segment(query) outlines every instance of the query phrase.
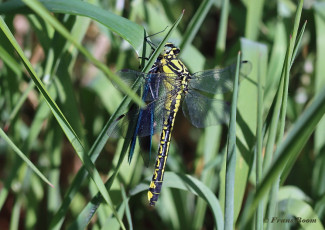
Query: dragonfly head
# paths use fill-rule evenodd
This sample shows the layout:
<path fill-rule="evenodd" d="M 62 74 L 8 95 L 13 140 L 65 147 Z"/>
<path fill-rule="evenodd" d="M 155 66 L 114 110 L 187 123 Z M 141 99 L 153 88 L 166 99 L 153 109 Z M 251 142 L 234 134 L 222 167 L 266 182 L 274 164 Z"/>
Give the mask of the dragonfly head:
<path fill-rule="evenodd" d="M 172 43 L 166 43 L 164 50 L 164 55 L 171 56 L 178 56 L 179 52 L 180 54 L 180 49 L 177 47 Z"/>

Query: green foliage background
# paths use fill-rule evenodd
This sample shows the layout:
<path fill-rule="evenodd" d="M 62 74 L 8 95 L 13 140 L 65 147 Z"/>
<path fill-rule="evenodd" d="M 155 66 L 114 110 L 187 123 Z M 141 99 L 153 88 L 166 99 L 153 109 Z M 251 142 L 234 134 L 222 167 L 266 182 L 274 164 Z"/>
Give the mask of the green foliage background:
<path fill-rule="evenodd" d="M 321 119 L 325 111 L 325 68 L 324 63 L 325 3 L 321 1 L 292 1 L 288 0 L 268 1 L 253 0 L 239 1 L 218 0 L 190 1 L 118 1 L 11 0 L 0 2 L 0 185 L 0 229 L 213 229 L 324 229 L 325 219 L 325 119 Z M 248 77 L 240 81 L 238 99 L 232 98 L 237 110 L 229 126 L 209 127 L 203 130 L 196 129 L 179 113 L 175 123 L 163 189 L 156 208 L 149 208 L 146 195 L 153 169 L 144 167 L 138 148 L 131 164 L 127 163 L 125 140 L 114 133 L 115 119 L 126 111 L 131 100 L 141 105 L 141 99 L 113 73 L 126 68 L 139 70 L 140 58 L 152 53 L 143 36 L 161 31 L 168 26 L 165 31 L 151 38 L 155 44 L 161 44 L 142 70 L 148 69 L 166 41 L 175 42 L 181 49 L 181 57 L 192 73 L 234 63 L 240 50 L 243 59 L 252 62 L 252 70 Z M 152 149 L 156 150 L 159 139 L 156 135 Z M 289 223 L 275 223 L 281 220 L 293 220 Z"/>

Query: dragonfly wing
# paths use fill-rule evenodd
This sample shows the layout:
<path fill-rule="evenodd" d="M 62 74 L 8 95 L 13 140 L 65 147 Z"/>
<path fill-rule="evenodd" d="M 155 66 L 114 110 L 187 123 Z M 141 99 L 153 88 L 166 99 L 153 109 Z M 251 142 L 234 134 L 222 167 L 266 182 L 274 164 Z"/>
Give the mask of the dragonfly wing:
<path fill-rule="evenodd" d="M 229 115 L 230 107 L 224 101 L 216 99 L 206 97 L 195 91 L 190 91 L 186 96 L 183 102 L 183 111 L 184 115 L 195 127 L 199 128 L 203 128 L 209 126 L 217 125 L 223 123 L 228 123 L 229 119 Z"/>
<path fill-rule="evenodd" d="M 236 68 L 236 64 L 230 66 L 223 69 L 217 69 L 209 70 L 198 72 L 192 75 L 189 81 L 189 86 L 194 89 L 208 93 L 213 94 L 218 94 L 228 92 L 233 90 L 233 83 L 235 76 Z M 246 61 L 242 61 L 240 67 L 240 75 L 245 76 L 249 74 L 251 70 L 252 66 L 250 62 Z"/>
<path fill-rule="evenodd" d="M 146 98 L 146 103 L 147 103 L 146 107 L 143 111 L 140 122 L 140 126 L 138 136 L 148 136 L 149 134 L 153 134 L 161 131 L 163 120 L 166 113 L 165 105 L 167 98 L 171 100 L 175 97 L 177 93 L 180 88 L 180 80 L 178 80 L 176 75 L 166 75 L 163 73 L 158 74 L 154 74 L 149 83 L 149 80 L 146 87 L 151 89 L 147 92 L 151 95 Z"/>
<path fill-rule="evenodd" d="M 146 103 L 146 107 L 142 109 L 135 105 L 133 105 L 123 120 L 122 126 L 123 132 L 130 140 L 129 162 L 131 161 L 136 143 L 136 137 L 139 137 L 141 149 L 141 153 L 145 163 L 147 166 L 151 158 L 151 148 L 152 136 L 156 133 L 161 131 L 164 116 L 166 112 L 164 108 L 167 96 L 170 97 L 175 94 L 176 86 L 171 87 L 172 82 L 177 85 L 174 81 L 176 79 L 176 75 L 167 76 L 163 73 L 153 73 L 143 74 L 139 72 L 130 70 L 127 70 L 119 75 L 123 75 L 126 79 L 133 79 L 136 74 L 140 77 L 144 77 L 144 84 L 142 84 L 142 98 Z"/>
<path fill-rule="evenodd" d="M 128 119 L 124 125 L 127 125 L 127 134 L 132 136 L 130 143 L 129 158 L 129 163 L 131 160 L 133 155 L 137 137 L 142 137 L 142 139 L 147 141 L 140 141 L 141 149 L 141 153 L 144 161 L 147 166 L 151 157 L 151 143 L 153 134 L 157 131 L 154 126 L 155 122 L 154 117 L 154 112 L 155 108 L 153 107 L 154 103 L 150 103 L 146 108 L 142 109 L 135 105 L 133 105 L 128 113 Z M 146 145 L 143 143 L 149 143 Z"/>
<path fill-rule="evenodd" d="M 151 157 L 151 143 L 152 137 L 154 133 L 159 132 L 160 128 L 156 127 L 157 122 L 155 121 L 154 114 L 155 108 L 153 107 L 154 103 L 150 103 L 145 109 L 140 109 L 137 105 L 133 104 L 128 112 L 124 116 L 121 121 L 119 125 L 119 130 L 121 133 L 130 144 L 129 153 L 128 159 L 129 163 L 131 162 L 134 152 L 137 137 L 139 137 L 140 144 L 141 148 L 141 154 L 146 165 L 148 165 Z"/>
<path fill-rule="evenodd" d="M 116 73 L 124 83 L 130 87 L 132 87 L 135 82 L 139 77 L 142 85 L 143 83 L 143 82 L 146 78 L 146 73 L 141 72 L 128 69 L 124 69 L 122 70 L 121 70 Z M 119 85 L 118 87 L 113 81 L 113 84 L 115 88 L 119 89 Z"/>

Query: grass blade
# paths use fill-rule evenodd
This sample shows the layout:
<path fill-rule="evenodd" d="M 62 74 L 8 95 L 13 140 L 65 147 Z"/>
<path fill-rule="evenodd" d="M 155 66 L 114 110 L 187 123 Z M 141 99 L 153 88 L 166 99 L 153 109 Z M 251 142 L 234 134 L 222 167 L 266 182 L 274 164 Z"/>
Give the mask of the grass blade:
<path fill-rule="evenodd" d="M 54 187 L 49 181 L 37 168 L 25 155 L 10 139 L 0 127 L 0 135 L 8 144 L 18 155 L 37 175 L 46 183 L 52 187 Z"/>
<path fill-rule="evenodd" d="M 222 3 L 221 13 L 221 17 L 219 25 L 218 37 L 217 38 L 216 49 L 215 62 L 214 60 L 215 65 L 219 63 L 217 62 L 220 60 L 224 53 L 226 45 L 227 27 L 228 23 L 229 7 L 229 0 L 223 0 Z"/>
<path fill-rule="evenodd" d="M 201 4 L 200 6 L 193 17 L 192 17 L 191 21 L 188 26 L 183 37 L 182 43 L 180 45 L 180 50 L 185 50 L 189 44 L 191 44 L 195 36 L 200 28 L 201 28 L 203 21 L 211 7 L 214 0 L 204 0 Z"/>
<path fill-rule="evenodd" d="M 264 0 L 250 0 L 246 6 L 247 6 L 247 16 L 246 20 L 245 37 L 252 40 L 256 40 L 258 38 L 259 32 L 261 26 L 261 22 L 264 4 Z"/>
<path fill-rule="evenodd" d="M 256 168 L 256 189 L 258 189 L 260 185 L 260 183 L 262 179 L 262 174 L 263 154 L 262 150 L 263 146 L 263 135 L 262 131 L 263 125 L 262 126 L 263 118 L 263 89 L 262 82 L 261 78 L 262 78 L 260 70 L 260 65 L 258 65 L 258 76 L 257 81 L 258 79 L 257 94 L 257 123 L 256 128 L 257 126 L 256 135 Z M 262 230 L 263 228 L 263 199 L 259 204 L 256 211 L 256 216 L 255 229 L 258 230 Z"/>
<path fill-rule="evenodd" d="M 225 221 L 224 230 L 232 229 L 234 225 L 234 194 L 235 180 L 236 158 L 236 113 L 237 109 L 238 91 L 238 87 L 239 69 L 240 67 L 241 55 L 239 51 L 237 58 L 236 73 L 235 75 L 234 88 L 231 106 L 231 111 L 230 118 L 228 139 L 227 148 L 227 155 L 225 187 Z"/>
<path fill-rule="evenodd" d="M 325 70 L 325 66 L 321 60 L 324 60 L 325 56 L 325 52 L 323 52 L 325 49 L 325 44 L 323 41 L 322 37 L 325 36 L 324 31 L 325 33 L 324 11 L 325 13 L 325 4 L 324 2 L 314 3 L 315 17 L 316 34 L 318 35 L 316 40 L 317 48 L 320 52 L 316 52 L 317 58 L 316 56 L 315 75 L 315 87 L 316 93 L 317 93 L 321 92 L 322 88 L 325 84 L 324 74 Z M 323 118 L 320 123 L 315 132 L 315 144 L 316 154 L 320 154 L 321 150 L 325 144 L 324 135 L 325 137 L 325 118 Z M 318 184 L 319 182 L 318 181 L 314 184 Z"/>

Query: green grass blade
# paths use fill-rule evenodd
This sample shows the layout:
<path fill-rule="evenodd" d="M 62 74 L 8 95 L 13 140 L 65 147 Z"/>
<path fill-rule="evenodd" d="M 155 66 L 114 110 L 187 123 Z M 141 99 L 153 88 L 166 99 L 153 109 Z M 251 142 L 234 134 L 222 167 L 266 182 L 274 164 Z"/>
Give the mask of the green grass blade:
<path fill-rule="evenodd" d="M 311 198 L 306 195 L 302 190 L 295 186 L 288 185 L 286 186 L 282 186 L 279 190 L 277 200 L 279 201 L 287 199 L 297 199 L 302 200 L 307 202 L 311 202 L 312 201 Z"/>
<path fill-rule="evenodd" d="M 11 70 L 17 75 L 21 75 L 22 73 L 21 67 L 17 62 L 8 52 L 2 45 L 4 46 L 6 44 L 1 44 L 2 43 L 1 41 L 0 51 L 0 59 L 5 63 L 6 63 Z"/>
<path fill-rule="evenodd" d="M 245 37 L 252 40 L 257 40 L 257 39 L 259 35 L 259 31 L 261 26 L 262 16 L 264 4 L 264 0 L 250 0 L 246 6 L 247 6 L 247 16 L 246 20 Z"/>
<path fill-rule="evenodd" d="M 235 79 L 234 84 L 234 88 L 231 106 L 231 110 L 229 128 L 227 147 L 227 161 L 226 165 L 225 194 L 225 221 L 224 230 L 232 229 L 234 225 L 234 193 L 235 181 L 236 159 L 236 113 L 237 109 L 238 91 L 238 85 L 239 71 L 241 58 L 241 54 L 238 52 L 237 61 Z"/>
<path fill-rule="evenodd" d="M 103 197 L 98 193 L 97 195 L 92 198 L 90 202 L 87 203 L 87 204 L 79 214 L 77 218 L 72 222 L 68 229 L 83 229 L 87 227 L 93 216 L 96 212 L 99 206 L 103 201 Z M 114 177 L 110 177 L 108 181 L 105 184 L 105 186 L 106 184 L 108 191 L 113 182 Z M 71 197 L 66 197 L 69 198 Z"/>
<path fill-rule="evenodd" d="M 43 96 L 51 110 L 67 137 L 77 153 L 79 157 L 86 167 L 92 179 L 93 179 L 99 190 L 103 195 L 106 202 L 110 205 L 111 203 L 108 192 L 107 192 L 99 174 L 94 165 L 90 159 L 86 154 L 82 145 L 78 137 L 61 111 L 49 94 L 41 81 L 37 76 L 31 64 L 22 51 L 17 42 L 6 25 L 2 18 L 0 20 L 0 27 L 7 37 L 23 62 L 27 71 L 29 72 L 30 76 L 34 82 L 40 92 Z M 121 227 L 124 227 L 122 222 L 120 220 Z"/>
<path fill-rule="evenodd" d="M 125 204 L 126 208 L 125 206 L 126 217 L 129 225 L 129 229 L 131 230 L 133 229 L 132 218 L 130 208 L 128 203 L 128 199 L 124 188 L 123 185 L 121 189 L 123 200 L 123 204 Z"/>
<path fill-rule="evenodd" d="M 187 46 L 192 43 L 193 40 L 198 31 L 201 27 L 204 19 L 205 19 L 207 14 L 211 7 L 214 0 L 204 0 L 200 5 L 200 6 L 193 17 L 192 18 L 183 36 L 182 44 L 181 42 L 179 49 L 183 50 L 187 49 Z"/>
<path fill-rule="evenodd" d="M 19 220 L 22 207 L 22 196 L 20 195 L 15 201 L 13 207 L 11 215 L 10 224 L 10 230 L 18 230 L 19 224 Z"/>
<path fill-rule="evenodd" d="M 303 0 L 301 0 L 297 9 L 294 26 L 293 28 L 292 35 L 290 39 L 288 50 L 288 57 L 285 61 L 285 69 L 284 76 L 285 78 L 283 92 L 282 106 L 280 115 L 278 140 L 281 141 L 283 137 L 285 124 L 286 111 L 287 107 L 288 94 L 289 80 L 291 65 L 293 61 L 293 54 L 296 42 L 296 39 L 298 31 L 303 4 Z"/>
<path fill-rule="evenodd" d="M 314 4 L 315 16 L 315 24 L 317 37 L 316 38 L 316 44 L 318 52 L 316 52 L 315 75 L 315 89 L 317 94 L 322 91 L 325 84 L 325 78 L 323 77 L 325 72 L 325 64 L 320 60 L 324 60 L 325 56 L 325 44 L 323 38 L 325 35 L 325 22 L 324 18 L 325 14 L 325 2 L 318 2 Z M 325 132 L 325 118 L 323 118 L 317 128 L 315 132 L 315 146 L 316 154 L 318 155 L 325 144 L 325 138 L 324 140 Z M 315 185 L 319 183 L 318 179 Z"/>
<path fill-rule="evenodd" d="M 283 65 L 287 51 L 288 39 L 287 34 L 285 28 L 284 22 L 279 20 L 275 26 L 275 30 L 276 36 L 275 34 L 274 42 L 271 53 L 270 58 L 268 71 L 266 80 L 266 84 L 264 102 L 266 108 L 270 108 L 272 102 L 274 98 L 277 91 L 281 76 L 282 68 L 283 70 Z"/>
<path fill-rule="evenodd" d="M 301 49 L 301 46 L 300 45 L 302 41 L 305 30 L 307 24 L 307 20 L 306 20 L 303 25 L 296 39 L 296 41 L 291 58 L 290 67 L 291 68 L 293 64 L 293 62 L 294 62 L 299 49 Z"/>
<path fill-rule="evenodd" d="M 27 98 L 28 94 L 34 89 L 35 83 L 34 85 L 32 81 L 31 80 L 28 86 L 23 94 L 19 99 L 19 100 L 16 104 L 10 115 L 8 120 L 6 124 L 7 128 L 9 126 L 11 121 L 16 117 L 23 104 Z"/>
<path fill-rule="evenodd" d="M 37 168 L 25 155 L 11 140 L 0 127 L 0 135 L 8 144 L 18 155 L 37 175 L 46 183 L 52 187 L 54 187 L 49 181 Z"/>
<path fill-rule="evenodd" d="M 256 128 L 257 126 L 256 135 L 256 152 L 255 150 L 256 156 L 256 189 L 258 189 L 259 188 L 262 177 L 263 152 L 263 135 L 262 131 L 263 125 L 263 92 L 262 78 L 260 69 L 260 65 L 258 65 L 258 74 L 257 81 L 258 79 L 257 92 L 257 123 Z M 256 212 L 255 227 L 256 230 L 262 230 L 263 228 L 263 199 L 258 205 Z"/>
<path fill-rule="evenodd" d="M 214 63 L 216 66 L 223 55 L 226 47 L 227 25 L 228 25 L 229 5 L 229 0 L 223 0 L 222 3 L 221 13 L 221 17 L 219 25 L 218 35 L 216 45 L 216 53 Z"/>
<path fill-rule="evenodd" d="M 324 18 L 325 14 L 325 2 L 316 2 L 313 8 L 314 8 L 316 36 L 316 51 L 317 49 L 315 60 L 315 84 L 314 82 L 315 89 L 315 93 L 320 93 L 325 85 L 325 80 L 324 76 L 325 70 L 325 64 L 320 60 L 324 60 L 325 56 L 325 45 L 324 41 L 325 31 L 325 22 Z M 325 162 L 325 158 L 323 152 L 325 144 L 325 117 L 323 117 L 319 123 L 315 131 L 314 140 L 315 144 L 314 145 L 315 165 L 313 169 L 312 186 L 313 194 L 318 197 L 320 197 L 324 194 L 325 182 L 324 178 L 325 174 L 324 168 Z M 319 198 L 319 200 L 315 206 L 315 209 L 320 216 L 323 215 L 324 211 L 320 211 L 325 208 L 325 197 Z"/>
<path fill-rule="evenodd" d="M 45 144 L 46 144 L 46 148 L 48 149 L 48 153 L 50 162 L 50 169 L 48 173 L 48 176 L 50 180 L 51 180 L 55 187 L 60 188 L 60 166 L 62 162 L 61 158 L 62 140 L 63 135 L 59 127 L 55 125 L 55 119 L 51 119 L 51 123 L 52 123 L 54 128 L 51 130 Z M 60 189 L 48 189 L 48 195 L 47 202 L 49 212 L 54 213 L 58 208 L 61 203 L 62 200 L 60 192 Z"/>
<path fill-rule="evenodd" d="M 293 166 L 295 161 L 293 158 L 292 160 L 290 160 L 286 166 L 286 168 L 284 170 L 283 174 L 282 174 L 280 183 L 282 184 L 283 182 L 287 177 Z M 291 66 L 294 60 L 294 54 L 295 50 L 297 50 L 300 45 L 300 44 L 303 34 L 306 24 L 306 22 L 305 22 L 298 37 L 298 39 L 294 49 L 292 58 L 291 59 Z M 283 119 L 285 119 L 284 117 Z"/>

